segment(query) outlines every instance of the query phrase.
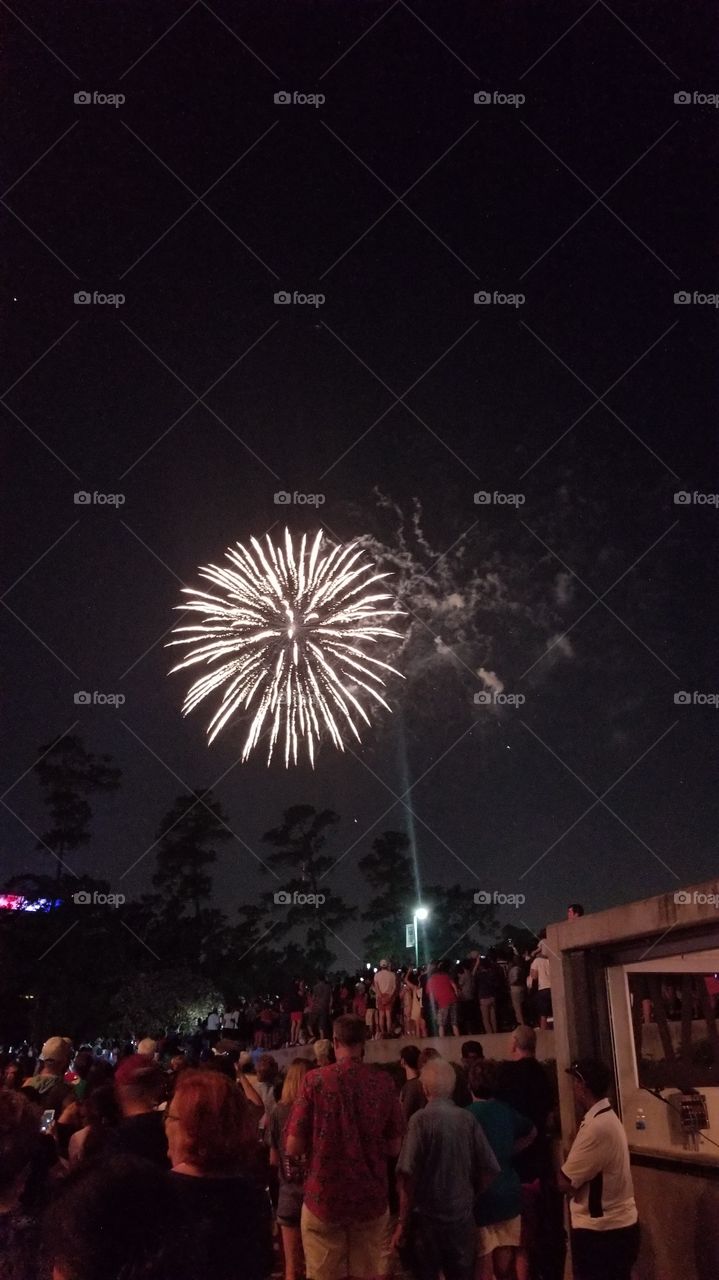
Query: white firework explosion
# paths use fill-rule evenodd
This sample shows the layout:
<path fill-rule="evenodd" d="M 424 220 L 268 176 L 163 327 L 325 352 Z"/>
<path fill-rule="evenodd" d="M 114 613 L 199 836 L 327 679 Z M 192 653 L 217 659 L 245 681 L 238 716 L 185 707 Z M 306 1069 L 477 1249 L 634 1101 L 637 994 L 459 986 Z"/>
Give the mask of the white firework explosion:
<path fill-rule="evenodd" d="M 322 736 L 327 733 L 337 748 L 344 751 L 343 732 L 349 729 L 359 742 L 358 719 L 371 724 L 360 698 L 363 692 L 390 710 L 382 694 L 385 673 L 402 674 L 365 650 L 389 638 L 402 638 L 387 622 L 403 614 L 387 591 L 376 588 L 389 574 L 379 572 L 358 543 L 323 545 L 325 535 L 319 530 L 310 544 L 304 534 L 297 551 L 286 528 L 283 548 L 265 535 L 264 546 L 253 536 L 250 549 L 239 543 L 225 553 L 231 567 L 208 565 L 199 570 L 223 594 L 212 594 L 186 587 L 182 591 L 193 598 L 178 608 L 200 614 L 203 621 L 174 629 L 183 636 L 170 644 L 193 646 L 173 672 L 199 664 L 212 668 L 191 686 L 182 708 L 185 715 L 216 690 L 222 690 L 221 701 L 207 728 L 210 743 L 237 713 L 252 716 L 241 759 L 246 760 L 266 729 L 269 735 L 268 765 L 277 742 L 283 740 L 285 765 L 297 764 L 300 743 L 303 739 L 312 765 Z"/>

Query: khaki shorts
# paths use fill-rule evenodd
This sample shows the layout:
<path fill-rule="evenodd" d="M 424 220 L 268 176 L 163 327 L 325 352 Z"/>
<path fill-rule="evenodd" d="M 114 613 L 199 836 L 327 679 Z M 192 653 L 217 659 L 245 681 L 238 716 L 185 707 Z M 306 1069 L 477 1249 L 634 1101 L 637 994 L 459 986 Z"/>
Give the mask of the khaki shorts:
<path fill-rule="evenodd" d="M 379 1280 L 389 1274 L 391 1257 L 391 1248 L 388 1210 L 377 1218 L 353 1224 L 334 1224 L 318 1218 L 303 1204 L 301 1219 L 301 1231 L 307 1280 Z"/>
<path fill-rule="evenodd" d="M 505 1247 L 520 1247 L 522 1215 L 517 1215 L 516 1217 L 481 1227 L 477 1228 L 477 1255 L 482 1257 L 493 1252 L 494 1249 Z"/>

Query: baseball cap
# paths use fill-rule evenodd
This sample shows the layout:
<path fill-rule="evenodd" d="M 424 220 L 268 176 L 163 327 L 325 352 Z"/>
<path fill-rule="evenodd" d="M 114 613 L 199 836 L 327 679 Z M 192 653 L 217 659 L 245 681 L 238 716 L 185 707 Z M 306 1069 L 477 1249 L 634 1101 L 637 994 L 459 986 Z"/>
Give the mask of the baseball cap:
<path fill-rule="evenodd" d="M 69 1061 L 72 1055 L 72 1043 L 69 1038 L 65 1037 L 56 1036 L 50 1038 L 43 1044 L 40 1057 L 44 1061 Z"/>
<path fill-rule="evenodd" d="M 586 1086 L 596 1098 L 603 1098 L 608 1090 L 611 1079 L 611 1072 L 609 1067 L 600 1060 L 587 1057 L 575 1061 L 566 1069 L 566 1073 Z"/>

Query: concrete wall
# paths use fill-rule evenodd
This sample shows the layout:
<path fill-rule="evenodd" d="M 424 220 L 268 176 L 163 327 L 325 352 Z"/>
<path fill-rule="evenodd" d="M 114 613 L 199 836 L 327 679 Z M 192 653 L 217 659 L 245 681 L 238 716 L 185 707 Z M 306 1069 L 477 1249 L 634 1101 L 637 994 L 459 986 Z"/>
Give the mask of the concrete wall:
<path fill-rule="evenodd" d="M 685 1170 L 676 1172 L 632 1164 L 632 1173 L 642 1233 L 640 1257 L 636 1272 L 636 1280 L 716 1280 L 719 1275 L 719 1183 Z"/>
<path fill-rule="evenodd" d="M 508 1057 L 511 1033 L 459 1037 L 395 1038 L 388 1040 L 376 1040 L 368 1041 L 365 1054 L 365 1061 L 371 1063 L 397 1062 L 402 1047 L 406 1044 L 415 1044 L 420 1048 L 433 1047 L 444 1057 L 452 1061 L 461 1061 L 461 1047 L 465 1040 L 476 1040 L 482 1044 L 485 1058 L 503 1059 Z M 273 1055 L 283 1068 L 297 1055 L 314 1060 L 313 1045 L 308 1045 L 291 1049 L 272 1050 Z M 537 1057 L 541 1060 L 554 1059 L 554 1032 L 537 1030 Z"/>
<path fill-rule="evenodd" d="M 550 926 L 546 934 L 551 956 L 554 1022 L 562 1130 L 562 1147 L 568 1150 L 577 1127 L 571 1079 L 562 1070 L 576 1057 L 601 1051 L 608 1061 L 612 1054 L 623 1099 L 628 1100 L 623 1059 L 633 1047 L 628 999 L 617 1000 L 615 971 L 624 967 L 611 953 L 638 944 L 635 968 L 651 965 L 661 942 L 668 946 L 676 939 L 686 968 L 693 952 L 699 952 L 719 934 L 719 914 L 713 905 L 719 884 L 715 881 L 689 888 L 690 902 L 675 902 L 674 892 Z M 638 1153 L 632 1160 L 632 1173 L 642 1233 L 641 1251 L 634 1280 L 719 1280 L 719 1151 L 702 1144 L 702 1169 L 681 1163 L 668 1148 L 654 1162 Z M 652 1108 L 661 1109 L 660 1119 L 665 1122 L 662 1105 L 644 1094 L 639 1099 L 652 1120 Z M 630 1104 L 623 1118 L 628 1130 L 634 1118 Z M 656 961 L 658 968 L 672 969 L 668 958 Z M 710 1137 L 719 1141 L 719 1130 L 713 1123 Z M 713 1094 L 716 1090 L 702 1088 L 702 1093 Z M 632 1067 L 632 1088 L 637 1089 Z M 615 998 L 609 1008 L 610 990 Z"/>

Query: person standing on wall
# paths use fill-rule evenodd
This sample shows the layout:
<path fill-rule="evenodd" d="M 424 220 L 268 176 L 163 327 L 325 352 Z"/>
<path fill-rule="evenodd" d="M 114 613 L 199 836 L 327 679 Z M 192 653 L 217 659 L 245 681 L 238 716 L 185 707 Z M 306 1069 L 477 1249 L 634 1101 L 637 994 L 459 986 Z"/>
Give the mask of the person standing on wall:
<path fill-rule="evenodd" d="M 553 1017 L 549 952 L 547 946 L 544 935 L 545 931 L 541 932 L 539 945 L 531 962 L 527 984 L 529 989 L 537 988 L 536 1007 L 539 1018 L 540 1029 L 546 1030 Z"/>
<path fill-rule="evenodd" d="M 397 990 L 397 979 L 387 959 L 380 959 L 379 968 L 374 976 L 373 985 L 376 997 L 378 1021 L 379 1038 L 388 1038 L 392 1032 L 392 1024 L 393 1008 Z"/>

